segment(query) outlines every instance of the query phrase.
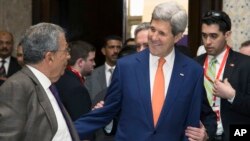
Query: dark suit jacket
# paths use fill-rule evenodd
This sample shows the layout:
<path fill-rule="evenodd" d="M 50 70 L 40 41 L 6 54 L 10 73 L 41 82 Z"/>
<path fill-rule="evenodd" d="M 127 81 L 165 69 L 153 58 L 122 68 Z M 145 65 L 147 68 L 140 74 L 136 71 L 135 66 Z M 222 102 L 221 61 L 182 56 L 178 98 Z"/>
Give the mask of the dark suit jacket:
<path fill-rule="evenodd" d="M 83 84 L 82 86 L 80 79 L 71 71 L 67 69 L 66 68 L 64 75 L 60 78 L 58 82 L 56 82 L 56 86 L 58 90 L 62 102 L 67 110 L 73 121 L 74 121 L 82 115 L 90 111 L 91 109 L 91 102 L 89 94 L 87 90 Z"/>
<path fill-rule="evenodd" d="M 57 130 L 58 126 L 55 113 L 47 95 L 40 83 L 32 72 L 27 67 L 23 67 L 23 69 L 12 76 L 0 87 L 0 140 L 17 141 L 51 141 L 55 134 Z M 61 109 L 66 112 L 65 119 L 69 121 L 69 125 L 72 130 L 72 135 L 73 141 L 79 141 L 79 138 L 71 120 L 65 109 Z"/>
<path fill-rule="evenodd" d="M 103 66 L 100 66 L 94 69 L 94 70 L 91 74 L 90 76 L 86 77 L 86 80 L 85 85 L 88 90 L 93 104 L 94 104 L 94 100 L 98 94 L 102 92 L 102 91 L 107 89 L 106 79 L 105 70 L 105 65 L 101 65 Z"/>
<path fill-rule="evenodd" d="M 21 67 L 18 63 L 16 58 L 12 57 L 11 56 L 10 61 L 9 68 L 7 72 L 7 77 L 9 77 L 15 73 L 19 70 L 21 69 Z M 3 83 L 5 82 L 2 80 L 0 80 L 0 87 L 2 84 Z"/>
<path fill-rule="evenodd" d="M 185 136 L 185 129 L 189 126 L 199 127 L 199 125 L 202 97 L 204 92 L 203 79 L 203 71 L 201 66 L 200 66 L 194 61 L 175 50 L 175 58 L 173 70 L 164 105 L 156 127 L 154 127 L 151 100 L 149 66 L 149 50 L 145 49 L 144 51 L 119 59 L 112 77 L 112 81 L 107 93 L 104 107 L 90 112 L 89 114 L 83 116 L 75 122 L 75 125 L 81 138 L 85 138 L 88 134 L 105 125 L 121 110 L 121 112 L 116 135 L 116 140 L 123 141 L 166 141 L 164 140 L 173 141 L 188 140 Z"/>
<path fill-rule="evenodd" d="M 235 124 L 249 124 L 250 122 L 250 57 L 248 56 L 243 55 L 230 49 L 229 55 L 227 59 L 226 65 L 224 71 L 223 79 L 228 78 L 229 81 L 232 86 L 236 91 L 236 95 L 234 100 L 232 104 L 227 101 L 229 100 L 225 99 L 221 99 L 221 113 L 222 123 L 224 130 L 225 141 L 229 141 L 229 129 L 230 125 Z M 207 54 L 204 54 L 200 56 L 195 59 L 203 66 Z"/>

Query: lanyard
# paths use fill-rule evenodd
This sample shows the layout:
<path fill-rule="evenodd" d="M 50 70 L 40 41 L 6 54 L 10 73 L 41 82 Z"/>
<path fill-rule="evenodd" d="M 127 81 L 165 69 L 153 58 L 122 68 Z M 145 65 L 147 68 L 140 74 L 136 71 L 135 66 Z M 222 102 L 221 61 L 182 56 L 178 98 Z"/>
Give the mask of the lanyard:
<path fill-rule="evenodd" d="M 70 66 L 67 66 L 67 69 L 74 73 L 79 79 L 82 85 L 83 85 L 84 81 L 83 77 L 82 77 L 81 73 L 74 69 Z"/>
<path fill-rule="evenodd" d="M 224 54 L 222 62 L 219 68 L 219 70 L 216 76 L 216 79 L 214 80 L 219 79 L 220 75 L 221 75 L 222 71 L 227 59 L 229 53 L 230 47 L 228 46 L 226 46 L 226 53 Z M 208 56 L 207 56 L 205 61 L 204 74 L 205 78 L 209 81 L 213 83 L 212 79 L 207 75 L 208 65 Z"/>

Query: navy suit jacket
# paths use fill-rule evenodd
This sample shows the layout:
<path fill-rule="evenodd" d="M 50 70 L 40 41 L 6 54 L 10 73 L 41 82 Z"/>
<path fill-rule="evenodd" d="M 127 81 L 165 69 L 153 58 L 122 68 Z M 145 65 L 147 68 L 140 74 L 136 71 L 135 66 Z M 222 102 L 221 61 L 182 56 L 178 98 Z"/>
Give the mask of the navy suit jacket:
<path fill-rule="evenodd" d="M 116 140 L 123 141 L 166 141 L 164 140 L 173 141 L 188 140 L 185 134 L 185 129 L 189 126 L 199 127 L 200 114 L 203 92 L 204 94 L 203 77 L 203 70 L 201 66 L 193 60 L 180 53 L 179 51 L 175 50 L 175 61 L 169 86 L 161 114 L 156 127 L 154 127 L 151 100 L 149 64 L 149 48 L 139 53 L 122 58 L 118 61 L 113 75 L 111 84 L 108 90 L 104 107 L 93 111 L 75 121 L 75 125 L 81 138 L 82 139 L 95 130 L 105 125 L 112 120 L 112 119 L 120 110 L 120 116 L 116 136 Z"/>
<path fill-rule="evenodd" d="M 237 124 L 249 124 L 250 122 L 250 57 L 239 53 L 234 51 L 230 49 L 229 55 L 224 69 L 223 79 L 228 78 L 229 83 L 230 83 L 235 90 L 236 91 L 236 95 L 234 100 L 232 104 L 226 99 L 221 99 L 221 113 L 222 123 L 224 130 L 224 141 L 228 141 L 230 136 L 229 131 L 230 125 Z M 204 54 L 200 56 L 195 59 L 203 66 L 207 54 Z"/>

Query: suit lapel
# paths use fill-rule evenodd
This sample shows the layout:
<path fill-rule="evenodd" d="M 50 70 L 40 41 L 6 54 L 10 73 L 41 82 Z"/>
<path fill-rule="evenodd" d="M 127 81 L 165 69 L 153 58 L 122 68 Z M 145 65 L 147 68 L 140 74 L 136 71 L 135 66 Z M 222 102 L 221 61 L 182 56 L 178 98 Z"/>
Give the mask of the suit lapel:
<path fill-rule="evenodd" d="M 102 90 L 107 88 L 106 80 L 105 69 L 105 65 L 103 65 L 100 69 L 100 71 L 98 73 L 99 77 L 97 78 L 99 79 L 98 82 L 100 85 Z"/>
<path fill-rule="evenodd" d="M 234 68 L 238 68 L 237 67 L 238 62 L 237 64 L 237 59 L 234 54 L 234 53 L 230 48 L 230 50 L 227 60 L 224 70 L 223 79 L 228 78 L 230 80 L 232 76 L 232 74 L 234 70 Z"/>
<path fill-rule="evenodd" d="M 9 77 L 16 72 L 21 69 L 21 67 L 18 63 L 16 59 L 14 57 L 10 57 L 10 62 L 8 71 L 7 74 L 8 78 Z"/>
<path fill-rule="evenodd" d="M 161 120 L 163 120 L 165 115 L 167 115 L 172 106 L 175 101 L 175 99 L 182 93 L 178 92 L 181 90 L 182 83 L 185 76 L 185 67 L 186 63 L 182 63 L 185 62 L 185 58 L 176 50 L 175 51 L 175 57 L 174 64 L 170 81 L 166 96 L 162 111 L 160 117 L 159 121 L 157 122 L 161 122 Z"/>
<path fill-rule="evenodd" d="M 52 130 L 52 133 L 55 134 L 57 130 L 58 127 L 56 117 L 54 111 L 52 110 L 53 108 L 46 93 L 40 83 L 35 76 L 32 71 L 31 71 L 26 67 L 25 66 L 22 70 L 25 74 L 29 76 L 33 81 L 35 86 L 38 98 L 38 102 L 40 102 L 40 103 L 43 108 L 45 112 L 47 117 L 48 117 Z"/>
<path fill-rule="evenodd" d="M 152 125 L 153 125 L 153 121 L 151 101 L 151 95 L 150 84 L 150 80 L 149 75 L 150 77 L 149 70 L 149 51 L 147 48 L 146 50 L 140 53 L 136 59 L 137 59 L 138 65 L 137 64 L 135 68 L 136 74 L 138 87 L 139 93 L 139 98 L 141 99 L 144 106 L 145 111 L 148 122 L 149 123 Z"/>

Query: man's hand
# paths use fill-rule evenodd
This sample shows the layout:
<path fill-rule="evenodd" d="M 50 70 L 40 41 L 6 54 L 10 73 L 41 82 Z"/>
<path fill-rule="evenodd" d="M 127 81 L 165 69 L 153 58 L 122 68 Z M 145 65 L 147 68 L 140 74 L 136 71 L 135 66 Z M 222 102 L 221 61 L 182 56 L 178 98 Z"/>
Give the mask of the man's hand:
<path fill-rule="evenodd" d="M 0 80 L 5 80 L 3 81 L 7 80 L 7 77 L 0 77 Z"/>
<path fill-rule="evenodd" d="M 209 137 L 208 136 L 205 128 L 203 124 L 200 122 L 200 128 L 199 128 L 188 126 L 186 130 L 185 129 L 185 134 L 188 138 L 189 141 L 204 141 L 208 140 Z"/>
<path fill-rule="evenodd" d="M 100 108 L 102 108 L 104 105 L 104 101 L 101 101 L 97 103 L 92 109 L 93 110 Z"/>
<path fill-rule="evenodd" d="M 219 81 L 221 80 L 215 80 L 214 84 L 213 93 L 216 96 L 226 99 L 233 99 L 231 98 L 235 97 L 236 92 L 235 91 L 231 85 L 228 81 L 227 77 L 224 81 L 224 82 Z"/>

